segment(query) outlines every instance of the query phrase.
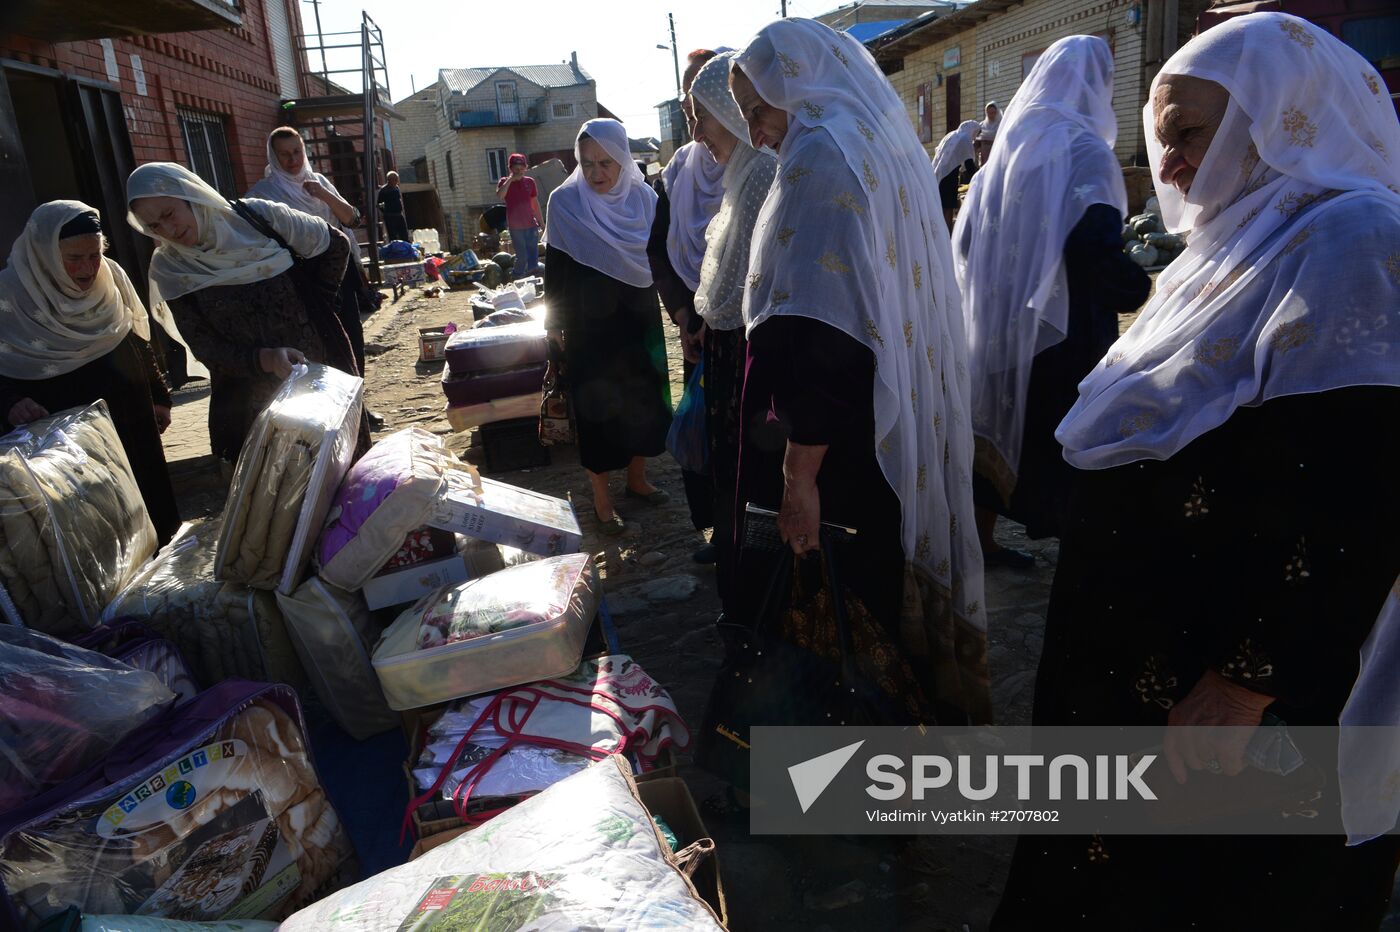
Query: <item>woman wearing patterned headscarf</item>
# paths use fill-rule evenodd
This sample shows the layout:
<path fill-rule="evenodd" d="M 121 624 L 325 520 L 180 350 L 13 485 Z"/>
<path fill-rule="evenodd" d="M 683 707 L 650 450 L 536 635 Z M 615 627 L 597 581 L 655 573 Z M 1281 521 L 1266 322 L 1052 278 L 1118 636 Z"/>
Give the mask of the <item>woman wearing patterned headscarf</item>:
<path fill-rule="evenodd" d="M 779 509 L 779 532 L 799 555 L 818 548 L 820 521 L 856 527 L 861 543 L 842 556 L 844 581 L 899 643 L 928 697 L 951 719 L 989 720 L 981 556 L 972 522 L 971 451 L 965 341 L 946 228 L 937 208 L 936 179 L 900 100 L 860 42 L 812 20 L 791 19 L 769 24 L 734 61 L 731 86 L 755 147 L 776 150 L 779 174 L 758 217 L 743 308 L 750 343 L 743 401 L 739 501 Z M 757 606 L 766 581 L 743 569 L 746 604 Z"/>
<path fill-rule="evenodd" d="M 171 422 L 171 397 L 150 349 L 151 327 L 147 311 L 121 266 L 104 255 L 105 240 L 98 211 L 79 201 L 52 201 L 37 208 L 13 245 L 7 266 L 0 273 L 0 410 L 10 427 L 18 427 L 62 410 L 105 400 L 162 545 L 178 529 L 179 517 L 159 436 Z"/>
<path fill-rule="evenodd" d="M 998 513 L 1022 523 L 1032 539 L 1060 535 L 1064 494 L 1071 475 L 1053 431 L 1078 397 L 1077 386 L 1119 336 L 1118 315 L 1138 308 L 1148 295 L 1151 280 L 1122 250 L 1121 232 L 1127 200 L 1122 171 L 1112 149 L 1118 124 L 1112 107 L 1113 58 L 1107 42 L 1097 37 L 1071 36 L 1053 43 L 1038 60 L 1001 121 L 997 146 L 974 178 L 953 234 L 954 261 L 963 295 L 972 380 L 972 419 L 976 442 L 974 490 L 984 557 L 988 565 L 1029 566 L 1032 555 L 996 545 L 992 533 Z"/>
<path fill-rule="evenodd" d="M 693 306 L 704 321 L 704 376 L 710 451 L 710 471 L 715 502 L 714 535 L 718 588 L 727 613 L 732 610 L 734 559 L 735 498 L 739 453 L 740 411 L 746 349 L 744 334 L 743 301 L 747 281 L 751 240 L 759 213 L 776 172 L 776 159 L 770 152 L 756 150 L 748 143 L 746 124 L 728 88 L 729 70 L 736 53 L 728 50 L 705 64 L 692 84 L 691 95 L 696 122 L 694 137 L 724 169 L 722 202 L 707 231 L 705 253 Z"/>
<path fill-rule="evenodd" d="M 564 372 L 575 416 L 580 461 L 590 476 L 595 516 L 602 534 L 617 535 L 625 528 L 614 507 L 608 481 L 611 471 L 626 470 L 625 496 L 649 504 L 659 504 L 666 496 L 647 481 L 645 458 L 663 453 L 671 416 L 667 399 L 669 389 L 660 313 L 646 249 L 658 198 L 630 157 L 626 130 L 616 119 L 594 119 L 582 125 L 574 147 L 578 167 L 550 196 L 548 211 L 549 242 L 546 257 L 546 290 L 549 295 L 546 325 L 556 346 L 562 347 Z"/>
<path fill-rule="evenodd" d="M 1377 73 L 1363 58 L 1324 30 L 1292 16 L 1265 12 L 1228 20 L 1186 44 L 1161 68 L 1144 114 L 1163 217 L 1170 229 L 1191 231 L 1185 251 L 1162 273 L 1148 307 L 1080 386 L 1080 397 L 1057 431 L 1075 475 L 1037 683 L 1035 723 L 1167 725 L 1162 754 L 1178 780 L 1241 779 L 1246 742 L 1267 709 L 1292 726 L 1335 725 L 1358 677 L 1358 655 L 1400 570 L 1400 492 L 1393 481 L 1400 464 L 1400 204 L 1400 126 Z M 999 915 L 1001 928 L 1281 928 L 1374 929 L 1385 914 L 1400 848 L 1393 834 L 1348 849 L 1341 835 L 1288 835 L 1312 813 L 1334 812 L 1336 780 L 1324 777 L 1315 799 L 1278 798 L 1268 805 L 1278 836 L 1052 838 L 1023 836 Z M 1336 733 L 1321 741 L 1293 732 L 1304 759 L 1319 763 L 1336 754 Z M 1393 695 L 1396 670 L 1369 671 Z"/>
<path fill-rule="evenodd" d="M 259 223 L 258 227 L 194 173 L 174 163 L 152 163 L 138 167 L 128 179 L 128 223 L 157 242 L 150 269 L 150 298 L 153 308 L 168 302 L 178 329 L 171 332 L 207 370 L 211 378 L 209 428 L 212 451 L 229 465 L 236 461 L 251 425 L 296 363 L 310 359 L 359 375 L 350 342 L 337 316 L 337 298 L 350 248 L 345 236 L 322 220 L 272 201 L 245 199 L 239 203 Z M 368 446 L 367 426 L 361 427 L 360 447 Z M 294 268 L 294 256 L 304 261 Z"/>

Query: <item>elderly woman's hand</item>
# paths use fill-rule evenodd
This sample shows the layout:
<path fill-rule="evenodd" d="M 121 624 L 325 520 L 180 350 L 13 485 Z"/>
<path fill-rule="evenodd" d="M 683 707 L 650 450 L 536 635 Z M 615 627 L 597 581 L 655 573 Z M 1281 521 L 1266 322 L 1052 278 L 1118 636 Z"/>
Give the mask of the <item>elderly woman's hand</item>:
<path fill-rule="evenodd" d="M 308 180 L 303 183 L 303 188 L 308 195 L 326 202 L 330 202 L 330 196 L 329 191 L 316 180 Z"/>
<path fill-rule="evenodd" d="M 1245 767 L 1244 752 L 1267 707 L 1274 701 L 1273 697 L 1256 692 L 1231 682 L 1213 670 L 1208 670 L 1185 698 L 1170 710 L 1163 746 L 1168 765 L 1178 783 L 1185 783 L 1188 769 L 1220 772 L 1232 776 L 1241 772 Z"/>
<path fill-rule="evenodd" d="M 783 464 L 784 490 L 777 523 L 781 538 L 799 556 L 818 549 L 821 517 L 820 498 L 816 480 L 827 449 L 826 445 L 806 445 L 788 441 Z"/>
<path fill-rule="evenodd" d="M 26 397 L 15 403 L 8 413 L 8 422 L 15 427 L 25 425 L 49 415 L 48 410 L 30 398 Z"/>
<path fill-rule="evenodd" d="M 306 362 L 306 357 L 298 350 L 287 347 L 278 348 L 263 348 L 259 350 L 259 365 L 263 371 L 274 375 L 281 379 L 287 379 L 291 374 L 294 366 Z"/>

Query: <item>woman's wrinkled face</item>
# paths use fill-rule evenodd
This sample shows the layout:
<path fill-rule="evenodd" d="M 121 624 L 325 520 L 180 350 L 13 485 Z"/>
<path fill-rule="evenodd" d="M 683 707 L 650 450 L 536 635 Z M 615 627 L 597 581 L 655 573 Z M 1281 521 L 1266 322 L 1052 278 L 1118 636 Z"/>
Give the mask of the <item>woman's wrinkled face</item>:
<path fill-rule="evenodd" d="M 1164 151 L 1157 175 L 1162 182 L 1173 186 L 1183 195 L 1187 194 L 1223 119 L 1229 102 L 1229 93 L 1218 83 L 1183 75 L 1165 75 L 1159 81 L 1152 95 L 1154 132 Z"/>
<path fill-rule="evenodd" d="M 786 112 L 770 105 L 761 97 L 752 83 L 739 67 L 733 67 L 730 76 L 730 90 L 748 126 L 750 143 L 755 148 L 767 147 L 775 151 L 779 149 L 787 133 L 789 117 Z"/>
<path fill-rule="evenodd" d="M 132 211 L 155 237 L 191 248 L 197 244 L 199 235 L 197 220 L 188 202 L 172 196 L 157 196 L 137 199 L 131 203 Z"/>
<path fill-rule="evenodd" d="M 737 138 L 711 113 L 700 102 L 694 101 L 694 109 L 696 118 L 694 138 L 706 147 L 716 162 L 723 165 L 728 163 L 738 142 Z"/>
<path fill-rule="evenodd" d="M 602 145 L 592 138 L 580 140 L 580 165 L 586 181 L 592 190 L 598 194 L 607 194 L 615 187 L 621 175 L 622 165 L 615 160 Z"/>
<path fill-rule="evenodd" d="M 63 268 L 70 279 L 81 291 L 86 292 L 91 288 L 101 267 L 103 255 L 104 240 L 100 232 L 65 238 L 59 241 L 59 253 Z"/>
<path fill-rule="evenodd" d="M 294 176 L 299 175 L 305 163 L 305 150 L 303 140 L 299 137 L 288 137 L 275 138 L 272 143 L 272 147 L 278 162 L 282 170 Z"/>

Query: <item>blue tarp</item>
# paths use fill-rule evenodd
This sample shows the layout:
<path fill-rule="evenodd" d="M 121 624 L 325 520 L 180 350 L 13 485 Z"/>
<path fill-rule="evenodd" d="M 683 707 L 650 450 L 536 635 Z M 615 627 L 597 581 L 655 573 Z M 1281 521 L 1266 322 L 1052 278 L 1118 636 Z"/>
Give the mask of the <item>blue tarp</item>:
<path fill-rule="evenodd" d="M 845 32 L 863 44 L 902 26 L 909 21 L 909 19 L 852 24 Z"/>

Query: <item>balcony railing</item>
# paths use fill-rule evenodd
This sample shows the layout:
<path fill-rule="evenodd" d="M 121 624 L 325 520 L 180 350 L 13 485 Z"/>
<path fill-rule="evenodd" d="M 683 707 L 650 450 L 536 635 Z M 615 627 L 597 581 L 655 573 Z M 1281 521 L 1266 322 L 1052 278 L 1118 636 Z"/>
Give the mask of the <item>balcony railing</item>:
<path fill-rule="evenodd" d="M 546 97 L 527 100 L 523 99 L 510 103 L 498 102 L 495 106 L 488 108 L 459 110 L 455 113 L 453 121 L 454 128 L 463 129 L 504 126 L 531 125 L 543 123 L 547 120 L 549 103 Z"/>

